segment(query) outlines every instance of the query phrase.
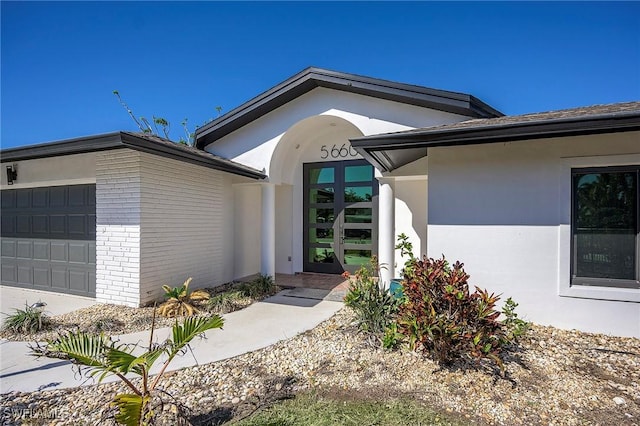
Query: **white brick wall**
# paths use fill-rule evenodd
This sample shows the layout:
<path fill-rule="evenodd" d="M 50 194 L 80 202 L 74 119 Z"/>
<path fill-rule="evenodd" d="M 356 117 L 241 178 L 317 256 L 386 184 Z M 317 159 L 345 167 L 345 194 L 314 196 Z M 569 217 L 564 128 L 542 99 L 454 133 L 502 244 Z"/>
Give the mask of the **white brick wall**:
<path fill-rule="evenodd" d="M 162 298 L 162 284 L 173 286 L 181 285 L 188 277 L 193 277 L 192 288 L 216 285 L 233 280 L 233 191 L 229 174 L 179 161 L 126 149 L 98 153 L 96 179 L 96 212 L 97 216 L 96 259 L 97 266 L 96 299 L 101 302 L 138 306 Z"/>
<path fill-rule="evenodd" d="M 141 187 L 140 176 L 140 152 L 124 149 L 97 153 L 96 166 L 96 301 L 134 306 L 139 306 L 140 250 L 140 216 L 141 210 L 140 191 Z"/>
<path fill-rule="evenodd" d="M 233 235 L 226 231 L 233 228 L 231 175 L 222 172 L 142 152 L 141 157 L 141 259 L 140 266 L 141 304 L 162 297 L 162 284 L 173 286 L 181 285 L 188 277 L 193 277 L 191 289 L 221 284 L 233 280 Z"/>

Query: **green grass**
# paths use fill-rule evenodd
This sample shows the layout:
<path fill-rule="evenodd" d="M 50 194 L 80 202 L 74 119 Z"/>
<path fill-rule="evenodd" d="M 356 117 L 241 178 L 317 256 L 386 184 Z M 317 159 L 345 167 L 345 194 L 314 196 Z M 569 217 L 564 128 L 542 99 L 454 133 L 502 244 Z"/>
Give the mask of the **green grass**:
<path fill-rule="evenodd" d="M 306 393 L 297 396 L 293 399 L 282 401 L 239 422 L 232 423 L 233 425 L 250 426 L 290 426 L 299 425 L 312 426 L 349 425 L 357 426 L 376 425 L 412 425 L 416 426 L 427 425 L 464 425 L 459 420 L 437 413 L 418 402 L 406 399 L 398 399 L 383 401 L 376 401 L 338 400 Z"/>

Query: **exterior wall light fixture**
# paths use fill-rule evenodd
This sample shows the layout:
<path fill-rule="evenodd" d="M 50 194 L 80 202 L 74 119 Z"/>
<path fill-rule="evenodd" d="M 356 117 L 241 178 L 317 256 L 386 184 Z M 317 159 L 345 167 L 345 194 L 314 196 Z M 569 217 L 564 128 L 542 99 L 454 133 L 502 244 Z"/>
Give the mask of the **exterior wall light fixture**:
<path fill-rule="evenodd" d="M 7 177 L 7 181 L 8 185 L 12 185 L 14 181 L 17 181 L 17 168 L 16 164 L 12 164 L 14 165 L 8 165 L 6 168 Z"/>

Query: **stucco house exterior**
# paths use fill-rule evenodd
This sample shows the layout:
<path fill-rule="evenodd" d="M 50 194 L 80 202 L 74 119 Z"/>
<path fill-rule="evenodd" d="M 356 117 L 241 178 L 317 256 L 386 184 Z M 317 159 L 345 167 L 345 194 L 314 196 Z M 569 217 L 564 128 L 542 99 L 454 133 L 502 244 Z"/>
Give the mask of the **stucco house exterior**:
<path fill-rule="evenodd" d="M 177 285 L 190 275 L 196 287 L 215 285 L 252 274 L 339 273 L 355 270 L 375 254 L 387 268 L 380 273 L 383 283 L 398 275 L 404 261 L 394 248 L 397 234 L 408 234 L 416 253 L 463 261 L 473 283 L 516 300 L 525 319 L 564 328 L 640 337 L 639 231 L 640 101 L 508 117 L 473 96 L 310 67 L 197 130 L 194 148 L 143 134 L 120 132 L 1 151 L 2 227 L 2 284 L 95 297 L 98 301 L 138 306 L 161 297 L 161 284 Z"/>

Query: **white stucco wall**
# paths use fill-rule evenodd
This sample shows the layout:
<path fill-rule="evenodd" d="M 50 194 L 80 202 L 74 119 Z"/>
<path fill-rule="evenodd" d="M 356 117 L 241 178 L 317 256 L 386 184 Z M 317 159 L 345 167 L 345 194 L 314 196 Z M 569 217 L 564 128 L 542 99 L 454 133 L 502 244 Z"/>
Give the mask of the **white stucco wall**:
<path fill-rule="evenodd" d="M 471 275 L 471 283 L 503 295 L 503 300 L 510 296 L 520 304 L 519 311 L 525 318 L 534 322 L 569 329 L 576 328 L 586 331 L 640 337 L 640 302 L 640 291 L 597 288 L 573 294 L 578 297 L 567 297 L 569 284 L 570 228 L 570 169 L 576 167 L 640 163 L 640 133 L 611 134 L 461 147 L 428 149 L 428 223 L 427 248 L 429 256 L 438 257 L 444 254 L 450 261 L 461 260 Z"/>
<path fill-rule="evenodd" d="M 239 184 L 233 186 L 234 196 L 234 223 L 231 227 L 234 231 L 234 255 L 231 263 L 234 267 L 234 278 L 242 278 L 260 272 L 261 246 L 261 189 L 259 184 Z"/>
<path fill-rule="evenodd" d="M 367 135 L 404 130 L 413 128 L 460 121 L 468 118 L 460 115 L 424 108 L 326 88 L 316 88 L 209 145 L 205 149 L 210 152 L 233 160 L 260 170 L 265 169 L 267 174 L 271 175 L 272 156 L 282 136 L 293 126 L 303 120 L 313 116 L 324 115 L 342 118 L 354 125 L 362 135 Z"/>
<path fill-rule="evenodd" d="M 294 187 L 290 185 L 281 185 L 276 187 L 276 203 L 277 213 L 275 219 L 276 243 L 276 254 L 275 252 L 276 269 L 277 273 L 293 274 L 293 240 L 294 238 L 292 225 L 293 221 L 293 191 Z"/>
<path fill-rule="evenodd" d="M 427 181 L 426 176 L 423 178 L 415 178 L 403 180 L 396 180 L 393 185 L 395 200 L 395 222 L 394 241 L 396 241 L 397 235 L 404 233 L 408 238 L 413 247 L 413 254 L 418 258 L 427 251 Z M 404 260 L 400 254 L 400 250 L 395 250 L 395 270 L 394 277 L 401 277 L 400 273 L 404 266 Z"/>
<path fill-rule="evenodd" d="M 97 153 L 85 153 L 56 157 L 44 158 L 1 163 L 0 184 L 0 189 L 13 189 L 48 186 L 74 185 L 77 184 L 90 184 L 96 182 L 96 157 Z M 16 164 L 16 168 L 18 173 L 18 178 L 11 186 L 7 185 L 6 166 Z"/>

